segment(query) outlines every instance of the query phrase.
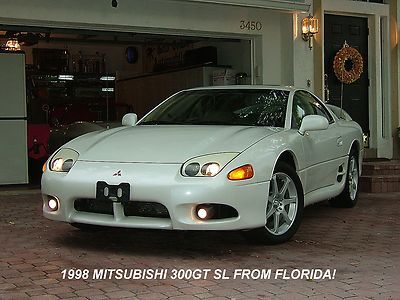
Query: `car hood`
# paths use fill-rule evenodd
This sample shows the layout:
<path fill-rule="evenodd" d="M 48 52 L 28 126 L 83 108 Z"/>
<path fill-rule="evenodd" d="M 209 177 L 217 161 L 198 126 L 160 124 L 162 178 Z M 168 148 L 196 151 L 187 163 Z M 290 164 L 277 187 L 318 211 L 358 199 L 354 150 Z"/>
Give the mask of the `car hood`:
<path fill-rule="evenodd" d="M 205 126 L 159 125 L 142 125 L 144 126 L 124 127 L 87 134 L 76 139 L 63 146 L 75 149 L 80 153 L 79 160 L 94 161 L 116 162 L 167 163 L 182 163 L 191 158 L 202 155 L 223 152 L 241 152 L 258 141 L 264 138 L 282 130 L 278 128 L 238 126 Z"/>

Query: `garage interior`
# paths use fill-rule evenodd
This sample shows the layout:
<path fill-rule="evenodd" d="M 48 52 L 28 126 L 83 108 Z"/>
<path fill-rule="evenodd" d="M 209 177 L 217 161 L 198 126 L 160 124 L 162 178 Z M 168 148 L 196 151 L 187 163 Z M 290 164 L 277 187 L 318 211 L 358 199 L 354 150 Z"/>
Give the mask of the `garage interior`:
<path fill-rule="evenodd" d="M 0 184 L 39 183 L 42 166 L 52 152 L 69 140 L 83 133 L 105 127 L 118 126 L 123 115 L 128 112 L 136 112 L 139 118 L 171 94 L 186 88 L 216 85 L 243 84 L 251 84 L 251 40 L 185 36 L 61 29 L 9 26 L 0 26 L 0 40 L 1 50 L 0 61 L 9 54 L 24 54 L 25 68 L 12 67 L 8 68 L 2 67 L 3 76 L 10 77 L 10 71 L 26 85 L 25 99 L 14 100 L 25 102 L 25 112 L 21 112 L 26 123 L 25 132 L 19 131 L 12 132 L 0 123 L 0 131 L 13 135 L 27 136 L 25 143 L 8 148 L 4 147 L 0 150 L 3 157 L 14 157 L 16 146 L 26 150 L 28 157 L 26 167 L 21 167 L 14 179 L 0 177 Z M 4 97 L 2 108 L 7 107 L 10 97 Z M 6 112 L 1 112 L 0 117 L 9 118 Z M 2 89 L 8 88 L 2 85 Z"/>

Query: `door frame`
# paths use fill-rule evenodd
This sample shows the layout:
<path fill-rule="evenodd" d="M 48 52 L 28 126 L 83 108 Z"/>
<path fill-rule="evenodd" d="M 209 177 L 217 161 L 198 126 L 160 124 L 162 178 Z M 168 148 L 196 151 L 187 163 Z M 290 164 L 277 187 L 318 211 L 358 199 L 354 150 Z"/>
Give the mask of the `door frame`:
<path fill-rule="evenodd" d="M 325 66 L 324 65 L 324 18 L 325 14 L 359 17 L 367 18 L 369 30 L 368 45 L 368 76 L 370 80 L 368 106 L 369 104 L 370 149 L 376 149 L 376 156 L 380 158 L 393 158 L 393 140 L 391 126 L 390 65 L 390 20 L 389 5 L 345 0 L 316 0 L 314 9 L 317 17 L 321 20 L 320 34 L 317 36 L 317 40 L 315 54 L 315 89 L 317 94 L 323 98 Z"/>

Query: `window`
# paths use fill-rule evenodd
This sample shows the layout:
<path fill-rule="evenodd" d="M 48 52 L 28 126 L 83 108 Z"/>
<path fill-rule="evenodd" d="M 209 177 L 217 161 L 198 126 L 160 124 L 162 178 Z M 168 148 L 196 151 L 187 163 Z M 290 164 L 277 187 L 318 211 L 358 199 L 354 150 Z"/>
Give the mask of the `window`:
<path fill-rule="evenodd" d="M 303 118 L 308 115 L 319 115 L 325 117 L 331 124 L 334 121 L 331 115 L 321 103 L 320 101 L 316 99 L 313 95 L 305 91 L 297 91 L 294 96 L 293 100 L 292 119 L 292 129 L 299 129 Z"/>

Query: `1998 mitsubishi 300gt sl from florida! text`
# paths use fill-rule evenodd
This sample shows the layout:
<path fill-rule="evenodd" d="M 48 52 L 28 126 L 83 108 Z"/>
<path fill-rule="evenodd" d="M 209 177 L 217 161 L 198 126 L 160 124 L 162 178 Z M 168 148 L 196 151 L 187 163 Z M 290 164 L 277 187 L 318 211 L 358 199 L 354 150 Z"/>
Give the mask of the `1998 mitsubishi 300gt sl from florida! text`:
<path fill-rule="evenodd" d="M 363 149 L 361 127 L 339 108 L 326 105 L 310 92 L 289 87 L 245 86 L 232 86 L 190 89 L 178 92 L 160 104 L 138 122 L 135 114 L 124 115 L 121 127 L 89 133 L 70 141 L 55 152 L 45 165 L 42 179 L 43 215 L 52 220 L 68 222 L 79 228 L 90 225 L 138 228 L 188 230 L 243 230 L 250 238 L 267 243 L 279 243 L 289 240 L 299 227 L 304 207 L 313 203 L 328 199 L 336 206 L 352 207 L 356 204 Z"/>

